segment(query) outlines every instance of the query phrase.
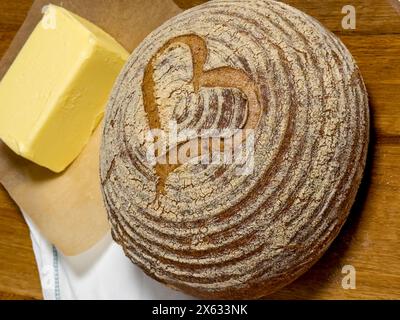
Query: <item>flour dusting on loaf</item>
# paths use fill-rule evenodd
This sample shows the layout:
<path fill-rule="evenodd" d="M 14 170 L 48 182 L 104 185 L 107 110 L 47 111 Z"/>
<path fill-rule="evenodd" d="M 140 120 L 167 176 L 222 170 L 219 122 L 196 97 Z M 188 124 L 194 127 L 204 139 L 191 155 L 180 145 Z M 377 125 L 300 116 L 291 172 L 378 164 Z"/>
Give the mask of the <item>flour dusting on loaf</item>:
<path fill-rule="evenodd" d="M 357 66 L 345 46 L 314 19 L 287 5 L 274 1 L 220 1 L 216 0 L 191 9 L 170 20 L 147 37 L 134 52 L 116 84 L 107 109 L 101 153 L 101 184 L 114 240 L 123 247 L 126 255 L 150 276 L 172 287 L 199 297 L 212 298 L 258 298 L 271 293 L 292 281 L 315 263 L 337 235 L 351 208 L 362 176 L 368 144 L 369 121 L 367 93 Z M 170 120 L 176 120 L 178 132 L 189 128 L 200 134 L 203 129 L 255 129 L 254 170 L 248 175 L 235 174 L 241 164 L 200 164 L 184 163 L 178 166 L 156 166 L 148 161 L 146 133 L 152 128 L 159 128 L 168 132 Z"/>

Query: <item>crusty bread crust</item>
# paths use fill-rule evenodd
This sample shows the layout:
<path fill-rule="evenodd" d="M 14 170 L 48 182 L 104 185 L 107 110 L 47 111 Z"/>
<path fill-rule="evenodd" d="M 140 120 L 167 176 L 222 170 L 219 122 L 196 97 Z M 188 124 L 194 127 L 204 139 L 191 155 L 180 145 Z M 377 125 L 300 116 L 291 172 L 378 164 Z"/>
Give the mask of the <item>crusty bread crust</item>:
<path fill-rule="evenodd" d="M 221 1 L 217 0 L 191 9 L 170 20 L 147 37 L 135 51 L 120 76 L 108 105 L 101 151 L 101 184 L 114 240 L 123 247 L 126 255 L 148 275 L 169 286 L 199 297 L 223 299 L 247 299 L 265 296 L 288 284 L 311 267 L 322 255 L 337 235 L 346 219 L 358 189 L 365 163 L 369 136 L 369 117 L 367 92 L 358 68 L 345 46 L 314 19 L 287 5 L 274 1 Z M 177 120 L 178 132 L 189 127 L 200 133 L 202 128 L 255 129 L 254 172 L 249 175 L 236 175 L 239 164 L 219 165 L 196 165 L 185 163 L 151 165 L 146 157 L 148 129 L 168 129 L 168 120 Z"/>

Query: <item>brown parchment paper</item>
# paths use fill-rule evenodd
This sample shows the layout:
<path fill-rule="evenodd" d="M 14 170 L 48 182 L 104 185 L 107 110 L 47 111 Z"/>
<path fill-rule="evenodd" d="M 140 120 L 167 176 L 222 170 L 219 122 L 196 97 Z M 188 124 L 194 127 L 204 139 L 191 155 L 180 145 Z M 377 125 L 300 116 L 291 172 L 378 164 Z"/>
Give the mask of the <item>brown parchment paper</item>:
<path fill-rule="evenodd" d="M 74 163 L 65 171 L 61 174 L 55 174 L 16 155 L 11 151 L 0 141 L 0 182 L 18 205 L 33 221 L 41 231 L 44 236 L 66 255 L 77 255 L 87 250 L 102 238 L 109 231 L 109 226 L 101 195 L 99 177 L 99 148 L 101 137 L 102 125 L 99 125 L 85 149 Z M 33 5 L 24 23 L 10 47 L 0 62 L 0 79 L 4 75 L 40 19 L 43 6 L 50 3 L 61 6 L 91 21 L 102 28 L 116 39 L 127 49 L 131 52 L 149 33 L 169 18 L 181 12 L 180 8 L 171 0 L 36 0 Z"/>

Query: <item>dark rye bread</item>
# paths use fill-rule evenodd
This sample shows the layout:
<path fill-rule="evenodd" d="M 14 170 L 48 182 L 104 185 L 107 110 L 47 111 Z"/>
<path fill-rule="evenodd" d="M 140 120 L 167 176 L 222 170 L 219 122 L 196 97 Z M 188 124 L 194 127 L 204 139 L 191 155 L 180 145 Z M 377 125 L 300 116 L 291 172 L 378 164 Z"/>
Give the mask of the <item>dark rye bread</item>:
<path fill-rule="evenodd" d="M 287 5 L 273 1 L 212 1 L 180 14 L 149 35 L 134 52 L 117 82 L 108 106 L 101 152 L 101 182 L 114 240 L 124 248 L 125 254 L 147 274 L 161 282 L 195 296 L 207 298 L 258 298 L 269 294 L 292 281 L 311 267 L 322 255 L 341 229 L 352 205 L 361 179 L 367 152 L 369 125 L 368 101 L 365 86 L 353 58 L 341 42 L 311 17 Z M 236 175 L 239 164 L 205 165 L 188 163 L 151 165 L 146 156 L 148 143 L 144 137 L 150 128 L 168 129 L 168 121 L 176 119 L 179 131 L 190 127 L 199 132 L 203 128 L 246 128 L 255 130 L 254 172 L 249 175 Z M 183 147 L 177 141 L 170 149 Z"/>

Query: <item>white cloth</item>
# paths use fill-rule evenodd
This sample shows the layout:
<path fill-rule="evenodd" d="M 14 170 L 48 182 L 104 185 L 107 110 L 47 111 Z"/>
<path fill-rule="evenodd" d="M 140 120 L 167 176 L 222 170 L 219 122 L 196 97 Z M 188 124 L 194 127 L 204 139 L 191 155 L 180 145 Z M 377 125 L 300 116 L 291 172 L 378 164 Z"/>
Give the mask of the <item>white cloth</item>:
<path fill-rule="evenodd" d="M 125 256 L 121 247 L 114 242 L 109 234 L 94 247 L 88 251 L 78 256 L 72 257 L 63 256 L 57 249 L 44 238 L 26 214 L 23 214 L 31 232 L 31 238 L 40 276 L 44 298 L 48 300 L 79 300 L 83 299 L 106 300 L 113 300 L 118 299 L 122 300 L 185 299 L 193 298 L 173 290 L 157 282 L 146 275 Z"/>

